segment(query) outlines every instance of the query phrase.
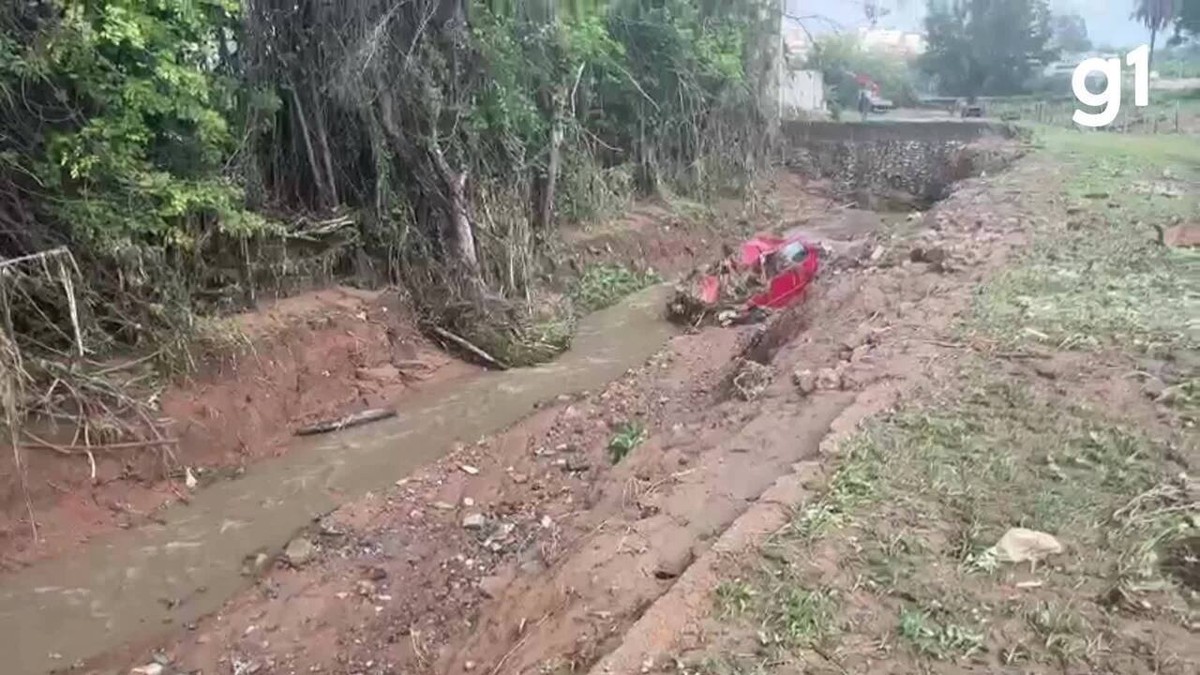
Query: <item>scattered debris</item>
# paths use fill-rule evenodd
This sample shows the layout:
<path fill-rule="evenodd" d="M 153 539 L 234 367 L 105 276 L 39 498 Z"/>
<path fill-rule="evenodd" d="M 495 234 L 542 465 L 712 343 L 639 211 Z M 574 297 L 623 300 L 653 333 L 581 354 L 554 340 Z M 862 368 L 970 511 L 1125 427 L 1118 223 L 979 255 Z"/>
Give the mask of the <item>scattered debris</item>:
<path fill-rule="evenodd" d="M 1157 233 L 1156 239 L 1159 244 L 1171 248 L 1191 248 L 1200 247 L 1200 224 L 1191 223 L 1187 224 L 1177 224 L 1167 227 L 1157 224 L 1153 225 Z"/>
<path fill-rule="evenodd" d="M 739 358 L 739 363 L 732 381 L 733 390 L 743 401 L 752 401 L 758 398 L 770 384 L 774 376 L 774 372 L 771 367 L 752 360 Z"/>
<path fill-rule="evenodd" d="M 1010 528 L 1000 539 L 994 547 L 997 561 L 1014 563 L 1031 562 L 1031 567 L 1046 557 L 1062 553 L 1065 547 L 1053 536 L 1044 532 L 1022 528 Z"/>

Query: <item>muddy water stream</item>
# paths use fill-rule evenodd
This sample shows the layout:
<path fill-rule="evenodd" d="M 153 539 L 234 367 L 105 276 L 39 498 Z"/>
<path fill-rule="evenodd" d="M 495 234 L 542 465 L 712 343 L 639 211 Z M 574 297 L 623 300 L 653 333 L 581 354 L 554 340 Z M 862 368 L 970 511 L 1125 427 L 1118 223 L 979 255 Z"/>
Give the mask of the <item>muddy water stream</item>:
<path fill-rule="evenodd" d="M 245 560 L 263 552 L 274 553 L 313 519 L 366 492 L 382 488 L 446 453 L 456 441 L 471 441 L 501 429 L 529 414 L 536 403 L 562 394 L 598 388 L 650 357 L 673 332 L 660 315 L 667 289 L 658 286 L 631 297 L 619 305 L 592 315 L 583 320 L 572 349 L 553 363 L 534 368 L 486 374 L 466 383 L 452 383 L 428 390 L 401 409 L 395 418 L 298 443 L 286 456 L 253 466 L 242 478 L 214 485 L 195 494 L 190 505 L 175 504 L 164 512 L 165 523 L 124 532 L 93 543 L 78 555 L 41 564 L 0 580 L 0 670 L 9 675 L 35 674 L 61 668 L 129 641 L 139 641 L 212 612 L 251 580 L 241 574 Z"/>

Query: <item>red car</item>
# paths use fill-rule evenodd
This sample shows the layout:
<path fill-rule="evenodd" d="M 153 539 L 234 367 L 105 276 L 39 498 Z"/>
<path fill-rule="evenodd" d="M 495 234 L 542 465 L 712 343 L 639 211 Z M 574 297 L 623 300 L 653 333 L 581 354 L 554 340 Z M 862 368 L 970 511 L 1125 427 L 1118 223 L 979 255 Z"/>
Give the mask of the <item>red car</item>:
<path fill-rule="evenodd" d="M 739 315 L 749 316 L 756 310 L 781 309 L 802 300 L 809 284 L 819 271 L 819 257 L 817 248 L 798 236 L 783 238 L 770 235 L 759 235 L 743 243 L 737 253 L 722 263 L 716 274 L 708 274 L 700 277 L 696 294 L 703 305 L 718 310 L 723 298 L 733 298 L 742 305 L 735 310 Z M 741 287 L 750 292 L 750 296 L 744 299 L 737 297 Z M 729 288 L 722 289 L 723 284 L 736 284 L 739 289 Z"/>

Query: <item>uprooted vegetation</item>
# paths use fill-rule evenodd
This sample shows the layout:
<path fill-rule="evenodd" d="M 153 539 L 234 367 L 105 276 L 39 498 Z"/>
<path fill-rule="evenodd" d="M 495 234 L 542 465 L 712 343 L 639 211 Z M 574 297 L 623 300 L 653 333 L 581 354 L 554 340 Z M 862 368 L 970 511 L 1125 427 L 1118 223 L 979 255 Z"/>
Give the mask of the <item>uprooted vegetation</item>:
<path fill-rule="evenodd" d="M 182 5 L 12 3 L 0 12 L 0 126 L 10 130 L 0 157 L 0 255 L 9 258 L 2 284 L 6 421 L 14 444 L 88 450 L 125 441 L 169 448 L 172 439 L 156 418 L 154 400 L 160 380 L 203 356 L 196 329 L 207 317 L 333 280 L 405 286 L 426 331 L 467 355 L 510 366 L 546 360 L 567 347 L 576 316 L 646 282 L 608 270 L 585 274 L 572 294 L 546 291 L 544 263 L 563 224 L 614 215 L 636 194 L 664 190 L 702 197 L 745 185 L 764 134 L 756 99 L 772 48 L 767 25 L 749 2 L 704 7 L 673 1 L 661 6 L 447 1 L 339 3 L 209 0 Z M 20 430 L 23 419 L 40 416 L 66 422 L 68 443 L 40 443 Z M 113 365 L 134 361 L 138 375 Z"/>

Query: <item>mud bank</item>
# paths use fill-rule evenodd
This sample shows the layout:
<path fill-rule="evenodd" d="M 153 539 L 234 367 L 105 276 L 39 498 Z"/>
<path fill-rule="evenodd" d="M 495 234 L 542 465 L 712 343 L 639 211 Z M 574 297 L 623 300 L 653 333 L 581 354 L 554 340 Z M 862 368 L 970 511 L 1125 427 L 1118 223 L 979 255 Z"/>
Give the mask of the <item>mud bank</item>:
<path fill-rule="evenodd" d="M 171 421 L 170 434 L 179 440 L 167 453 L 145 448 L 96 451 L 94 468 L 85 454 L 65 455 L 43 447 L 24 450 L 26 482 L 38 525 L 39 541 L 32 540 L 24 495 L 7 450 L 0 461 L 0 573 L 15 571 L 36 562 L 69 554 L 114 532 L 161 521 L 163 507 L 191 498 L 185 483 L 189 469 L 201 487 L 239 476 L 259 462 L 291 452 L 293 430 L 313 422 L 372 407 L 401 407 L 429 388 L 476 377 L 482 369 L 457 360 L 418 331 L 409 301 L 397 291 L 333 287 L 275 301 L 259 310 L 231 317 L 216 324 L 209 341 L 196 349 L 197 369 L 189 378 L 159 385 L 162 417 Z M 619 218 L 566 230 L 550 261 L 555 281 L 563 293 L 591 264 L 621 265 L 670 279 L 700 261 L 719 256 L 721 245 L 739 239 L 749 221 L 744 203 L 720 203 L 712 214 L 686 217 L 659 203 L 645 202 Z M 71 445 L 73 428 L 47 426 L 41 437 Z M 148 361 L 128 370 L 131 377 L 144 381 L 158 378 Z M 822 202 L 805 197 L 815 213 Z"/>

